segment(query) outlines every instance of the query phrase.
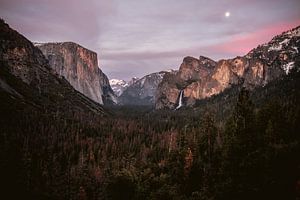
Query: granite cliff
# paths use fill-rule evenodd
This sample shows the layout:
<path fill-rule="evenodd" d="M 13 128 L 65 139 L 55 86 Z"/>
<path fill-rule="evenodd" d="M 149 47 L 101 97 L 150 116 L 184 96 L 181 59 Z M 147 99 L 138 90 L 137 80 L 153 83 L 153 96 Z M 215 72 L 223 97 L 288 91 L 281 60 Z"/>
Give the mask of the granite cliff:
<path fill-rule="evenodd" d="M 78 92 L 63 78 L 59 78 L 55 72 L 50 66 L 47 60 L 39 49 L 34 46 L 30 41 L 16 31 L 12 29 L 2 20 L 0 20 L 0 90 L 1 108 L 12 108 L 19 110 L 29 109 L 30 112 L 39 110 L 45 112 L 66 113 L 66 115 L 74 116 L 76 112 L 80 116 L 90 113 L 97 114 L 101 114 L 105 113 L 101 105 L 87 98 Z"/>
<path fill-rule="evenodd" d="M 201 55 L 199 59 L 191 57 L 185 57 L 179 69 L 178 73 L 165 75 L 158 87 L 156 98 L 156 109 L 167 108 L 174 109 L 178 104 L 180 91 L 183 91 L 183 103 L 188 106 L 194 105 L 197 100 L 210 97 L 221 92 L 235 84 L 241 84 L 245 87 L 251 90 L 258 86 L 263 86 L 268 83 L 285 75 L 290 73 L 294 70 L 299 70 L 300 54 L 299 55 L 300 45 L 300 26 L 275 37 L 268 43 L 261 45 L 254 49 L 244 56 L 239 56 L 232 59 L 223 59 L 218 61 L 214 61 Z"/>
<path fill-rule="evenodd" d="M 75 89 L 91 99 L 101 104 L 107 104 L 116 103 L 116 98 L 110 86 L 109 81 L 107 77 L 101 70 L 98 66 L 98 61 L 96 53 L 81 46 L 75 43 L 71 42 L 64 42 L 60 43 L 48 43 L 40 44 L 36 43 L 36 46 L 42 51 L 45 56 L 49 61 L 51 68 L 55 70 L 58 75 L 65 78 Z"/>

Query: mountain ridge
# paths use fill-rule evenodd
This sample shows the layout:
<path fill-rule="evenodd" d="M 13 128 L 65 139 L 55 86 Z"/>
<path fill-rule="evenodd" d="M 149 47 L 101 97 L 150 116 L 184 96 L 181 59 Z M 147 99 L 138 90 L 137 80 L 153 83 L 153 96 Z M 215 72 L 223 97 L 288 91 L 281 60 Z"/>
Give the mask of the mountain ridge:
<path fill-rule="evenodd" d="M 251 89 L 257 86 L 264 85 L 269 82 L 289 73 L 292 68 L 295 67 L 299 68 L 299 62 L 300 58 L 298 49 L 300 48 L 300 26 L 298 26 L 272 38 L 272 40 L 253 49 L 243 56 L 238 56 L 231 59 L 220 59 L 218 62 L 200 55 L 199 59 L 188 56 L 183 59 L 183 62 L 180 67 L 178 73 L 170 76 L 165 76 L 161 83 L 159 84 L 155 103 L 156 109 L 168 108 L 173 110 L 178 104 L 178 98 L 181 90 L 184 90 L 184 101 L 186 106 L 193 106 L 197 100 L 206 98 L 219 93 L 233 84 L 243 83 L 246 88 Z"/>
<path fill-rule="evenodd" d="M 127 86 L 119 97 L 119 103 L 122 105 L 154 105 L 155 101 L 155 97 L 158 85 L 162 80 L 165 75 L 165 74 L 174 73 L 174 71 L 170 70 L 168 71 L 164 71 L 156 72 L 146 75 L 139 79 L 134 78 L 129 82 Z"/>

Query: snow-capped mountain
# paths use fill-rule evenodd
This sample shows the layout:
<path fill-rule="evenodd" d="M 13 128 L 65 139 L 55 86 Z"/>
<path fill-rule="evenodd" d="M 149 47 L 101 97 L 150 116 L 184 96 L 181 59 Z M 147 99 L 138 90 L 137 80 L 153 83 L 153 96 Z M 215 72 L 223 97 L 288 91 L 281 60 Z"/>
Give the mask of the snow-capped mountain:
<path fill-rule="evenodd" d="M 174 70 L 169 70 L 167 71 L 163 71 L 150 74 L 145 76 L 140 79 L 134 78 L 129 82 L 128 81 L 128 85 L 119 98 L 119 104 L 128 105 L 153 105 L 155 101 L 156 89 L 157 91 L 158 86 L 161 82 L 165 74 L 175 73 Z"/>
<path fill-rule="evenodd" d="M 117 97 L 121 96 L 124 91 L 130 86 L 133 84 L 134 84 L 140 79 L 136 77 L 132 77 L 134 78 L 131 78 L 131 80 L 127 81 L 119 79 L 110 79 L 109 82 L 112 89 Z"/>
<path fill-rule="evenodd" d="M 110 79 L 109 82 L 112 89 L 117 97 L 119 97 L 128 86 L 129 85 L 126 81 L 117 79 Z"/>

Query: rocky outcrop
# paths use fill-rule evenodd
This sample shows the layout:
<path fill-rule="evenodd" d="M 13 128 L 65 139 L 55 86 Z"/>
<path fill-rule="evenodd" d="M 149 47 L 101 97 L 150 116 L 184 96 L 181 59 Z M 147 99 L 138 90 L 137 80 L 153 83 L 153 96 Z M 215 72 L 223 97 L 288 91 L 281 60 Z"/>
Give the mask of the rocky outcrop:
<path fill-rule="evenodd" d="M 287 74 L 291 73 L 292 70 L 299 70 L 299 64 L 300 56 L 299 52 L 300 48 L 300 27 L 293 29 L 273 38 L 270 42 L 259 46 L 251 51 L 246 55 L 242 57 L 236 57 L 232 59 L 222 60 L 216 62 L 208 58 L 202 56 L 198 59 L 191 57 L 185 57 L 180 67 L 178 73 L 165 76 L 158 87 L 156 98 L 156 109 L 167 108 L 174 109 L 178 104 L 178 100 L 180 91 L 183 90 L 185 105 L 193 105 L 196 100 L 203 99 L 219 93 L 233 84 L 242 84 L 247 88 L 252 89 L 258 86 L 263 86 L 271 81 L 279 78 Z"/>
<path fill-rule="evenodd" d="M 163 71 L 147 75 L 140 79 L 133 78 L 128 84 L 127 88 L 126 88 L 120 96 L 118 100 L 120 105 L 154 105 L 155 101 L 155 97 L 158 85 L 166 74 L 171 74 L 175 72 L 171 70 L 169 71 Z"/>
<path fill-rule="evenodd" d="M 100 70 L 100 74 L 99 72 L 101 78 L 99 79 L 101 80 L 100 85 L 102 85 L 102 86 L 103 96 L 102 94 L 103 103 L 104 105 L 108 105 L 117 104 L 118 102 L 117 97 L 111 87 L 110 84 L 108 77 Z"/>
<path fill-rule="evenodd" d="M 34 46 L 30 41 L 16 31 L 12 29 L 2 20 L 0 20 L 0 62 L 1 66 L 0 71 L 0 90 L 1 100 L 9 101 L 12 106 L 16 105 L 20 106 L 15 109 L 22 109 L 30 107 L 33 110 L 44 110 L 56 112 L 68 113 L 73 116 L 76 113 L 82 113 L 91 112 L 100 114 L 104 113 L 103 108 L 98 104 L 82 95 L 78 92 L 63 78 L 58 77 L 54 70 L 52 70 L 47 60 L 39 49 Z"/>
<path fill-rule="evenodd" d="M 56 71 L 59 76 L 66 78 L 69 82 L 75 89 L 91 99 L 101 104 L 106 104 L 116 102 L 116 98 L 110 86 L 109 81 L 105 74 L 101 70 L 98 66 L 97 54 L 96 53 L 81 46 L 75 43 L 71 42 L 65 42 L 61 43 L 55 43 L 35 44 L 43 53 L 49 61 L 50 66 Z"/>

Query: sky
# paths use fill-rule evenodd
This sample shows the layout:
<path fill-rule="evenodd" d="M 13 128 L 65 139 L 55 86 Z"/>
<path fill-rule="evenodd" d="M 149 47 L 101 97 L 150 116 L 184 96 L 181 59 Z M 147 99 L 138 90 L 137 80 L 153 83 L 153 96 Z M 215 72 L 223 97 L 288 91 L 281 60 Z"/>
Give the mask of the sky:
<path fill-rule="evenodd" d="M 300 25 L 300 0 L 0 0 L 0 16 L 12 27 L 32 41 L 39 42 L 55 42 L 72 41 L 98 53 L 99 66 L 110 79 L 114 78 L 128 80 L 134 77 L 140 77 L 153 72 L 170 69 L 178 69 L 185 56 L 199 57 L 201 55 L 217 60 L 244 55 L 258 45 L 269 41 L 274 36 L 284 31 Z"/>

